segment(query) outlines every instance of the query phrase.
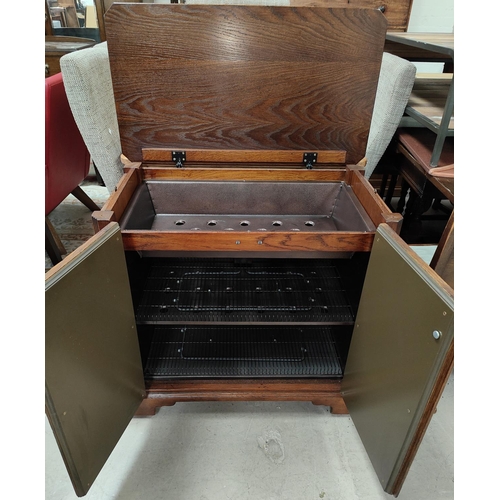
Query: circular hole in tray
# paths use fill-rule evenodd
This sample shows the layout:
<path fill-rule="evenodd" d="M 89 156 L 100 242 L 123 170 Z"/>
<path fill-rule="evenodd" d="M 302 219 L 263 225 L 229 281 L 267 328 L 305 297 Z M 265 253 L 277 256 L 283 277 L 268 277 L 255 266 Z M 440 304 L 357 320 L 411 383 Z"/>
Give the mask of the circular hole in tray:
<path fill-rule="evenodd" d="M 306 220 L 305 225 L 311 227 L 315 225 L 316 224 L 312 221 L 307 221 Z"/>
<path fill-rule="evenodd" d="M 250 224 L 250 222 L 246 220 L 244 220 L 240 222 L 240 226 L 249 226 Z"/>
<path fill-rule="evenodd" d="M 217 223 L 218 222 L 214 220 L 210 220 L 207 224 L 209 226 L 215 226 Z"/>
<path fill-rule="evenodd" d="M 196 227 L 195 227 L 190 230 L 197 231 L 201 229 L 197 227 Z"/>
<path fill-rule="evenodd" d="M 175 220 L 175 225 L 180 226 L 185 224 L 185 221 L 183 220 L 177 220 L 176 222 Z"/>
<path fill-rule="evenodd" d="M 282 224 L 282 222 L 280 221 L 273 221 L 272 225 L 275 226 L 281 226 Z"/>

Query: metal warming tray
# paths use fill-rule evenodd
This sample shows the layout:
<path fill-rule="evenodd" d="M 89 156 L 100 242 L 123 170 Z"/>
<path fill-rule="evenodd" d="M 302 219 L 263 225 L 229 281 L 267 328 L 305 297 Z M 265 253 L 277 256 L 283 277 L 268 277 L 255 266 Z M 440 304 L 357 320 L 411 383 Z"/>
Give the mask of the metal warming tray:
<path fill-rule="evenodd" d="M 308 182 L 282 182 L 206 181 L 147 181 L 139 187 L 121 219 L 121 225 L 124 230 L 137 229 L 159 231 L 244 231 L 271 232 L 304 231 L 309 233 L 347 230 L 363 232 L 374 231 L 375 226 L 349 186 L 344 183 Z"/>
<path fill-rule="evenodd" d="M 102 211 L 94 215 L 97 230 L 112 221 L 119 221 L 126 249 L 180 256 L 186 252 L 216 256 L 243 254 L 263 257 L 328 256 L 339 252 L 370 251 L 376 227 L 384 221 L 397 230 L 401 218 L 386 207 L 363 176 L 362 167 L 355 167 L 365 154 L 385 38 L 386 18 L 372 9 L 307 9 L 174 5 L 166 7 L 137 4 L 113 8 L 107 13 L 108 49 L 125 170 L 124 177 Z"/>

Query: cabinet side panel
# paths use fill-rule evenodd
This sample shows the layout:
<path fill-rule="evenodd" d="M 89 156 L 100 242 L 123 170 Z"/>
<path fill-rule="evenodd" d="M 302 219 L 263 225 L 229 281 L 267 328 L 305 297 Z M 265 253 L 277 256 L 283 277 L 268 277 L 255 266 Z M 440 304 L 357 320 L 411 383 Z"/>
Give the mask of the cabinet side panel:
<path fill-rule="evenodd" d="M 430 419 L 431 414 L 425 410 L 439 379 L 444 384 L 440 376 L 453 340 L 453 299 L 449 287 L 404 244 L 405 243 L 384 225 L 376 234 L 356 320 L 342 387 L 343 396 L 357 430 L 384 489 L 389 492 L 393 491 L 395 478 L 402 475 L 402 468 L 411 466 L 404 458 L 415 441 L 414 436 L 424 427 L 423 420 Z"/>
<path fill-rule="evenodd" d="M 46 283 L 46 337 L 45 350 L 46 380 L 46 412 L 76 492 L 80 496 L 86 494 L 134 414 L 144 395 L 144 383 L 137 336 L 121 238 L 117 223 L 112 223 L 91 239 L 73 255 L 64 260 L 49 276 Z"/>

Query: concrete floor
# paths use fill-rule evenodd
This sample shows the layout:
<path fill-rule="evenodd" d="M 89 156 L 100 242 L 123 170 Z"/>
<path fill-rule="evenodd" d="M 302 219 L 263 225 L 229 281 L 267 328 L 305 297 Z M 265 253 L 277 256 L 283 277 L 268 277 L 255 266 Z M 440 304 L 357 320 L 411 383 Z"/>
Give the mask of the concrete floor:
<path fill-rule="evenodd" d="M 136 500 L 140 498 L 171 500 L 282 500 L 380 500 L 393 498 L 382 490 L 350 417 L 331 415 L 327 408 L 306 403 L 179 403 L 171 407 L 161 408 L 156 416 L 133 419 L 86 497 L 90 500 Z M 453 474 L 454 455 L 453 380 L 452 374 L 398 499 L 405 500 L 448 500 L 453 498 L 454 485 Z M 46 500 L 67 500 L 76 498 L 49 425 L 46 422 Z"/>

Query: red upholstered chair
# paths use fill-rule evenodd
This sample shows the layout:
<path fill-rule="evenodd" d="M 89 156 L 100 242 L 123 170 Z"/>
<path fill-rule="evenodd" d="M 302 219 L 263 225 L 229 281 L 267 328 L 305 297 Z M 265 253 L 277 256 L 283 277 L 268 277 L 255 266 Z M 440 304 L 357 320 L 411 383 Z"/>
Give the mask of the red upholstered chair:
<path fill-rule="evenodd" d="M 47 216 L 54 209 L 71 193 L 92 211 L 100 209 L 79 186 L 88 174 L 90 167 L 90 156 L 72 114 L 63 84 L 62 74 L 59 73 L 45 79 L 45 180 L 46 250 L 53 263 L 59 262 L 64 249 Z"/>

